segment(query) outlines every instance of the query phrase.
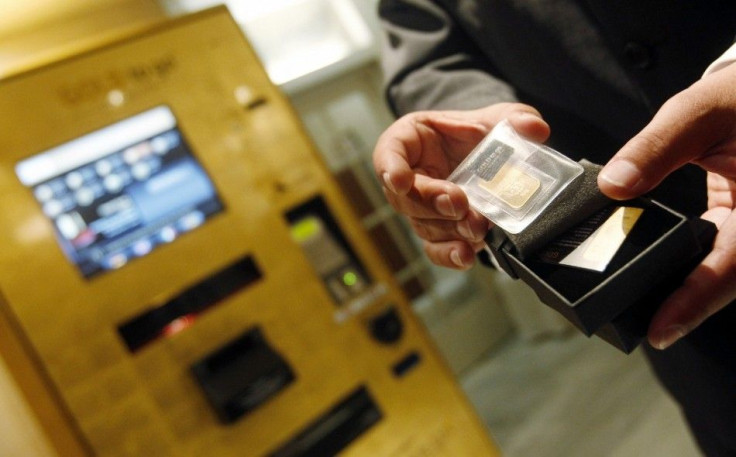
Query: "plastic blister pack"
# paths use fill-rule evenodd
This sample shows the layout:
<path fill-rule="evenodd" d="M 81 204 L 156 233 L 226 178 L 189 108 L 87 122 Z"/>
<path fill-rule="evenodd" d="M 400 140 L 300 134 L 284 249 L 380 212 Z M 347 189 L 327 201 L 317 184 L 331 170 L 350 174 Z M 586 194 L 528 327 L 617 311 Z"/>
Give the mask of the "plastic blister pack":
<path fill-rule="evenodd" d="M 508 121 L 504 120 L 497 125 L 450 175 L 448 180 L 459 185 L 467 195 L 471 206 L 506 232 L 515 234 L 521 232 L 540 215 L 571 182 L 583 173 L 583 166 L 546 146 L 529 140 L 519 135 Z"/>

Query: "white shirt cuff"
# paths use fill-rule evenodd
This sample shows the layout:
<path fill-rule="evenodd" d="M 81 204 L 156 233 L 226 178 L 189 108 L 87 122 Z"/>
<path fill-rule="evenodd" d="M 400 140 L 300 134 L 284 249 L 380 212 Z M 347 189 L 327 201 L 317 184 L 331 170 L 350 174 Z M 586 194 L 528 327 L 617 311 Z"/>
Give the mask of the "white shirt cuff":
<path fill-rule="evenodd" d="M 708 66 L 703 75 L 703 77 L 707 76 L 723 68 L 732 63 L 736 62 L 736 44 L 734 44 L 723 54 L 717 59 Z"/>

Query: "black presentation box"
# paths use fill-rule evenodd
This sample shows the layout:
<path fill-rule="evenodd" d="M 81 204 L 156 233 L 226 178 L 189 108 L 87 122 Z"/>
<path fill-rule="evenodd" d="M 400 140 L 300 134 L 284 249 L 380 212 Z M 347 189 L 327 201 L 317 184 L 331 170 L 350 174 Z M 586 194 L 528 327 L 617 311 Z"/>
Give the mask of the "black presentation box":
<path fill-rule="evenodd" d="M 534 290 L 542 302 L 559 312 L 585 334 L 589 336 L 595 334 L 626 353 L 635 349 L 645 336 L 651 318 L 663 300 L 679 286 L 687 275 L 709 251 L 717 230 L 712 223 L 696 218 L 689 218 L 655 201 L 644 197 L 624 202 L 609 200 L 597 190 L 596 177 L 601 166 L 582 162 L 586 170 L 585 174 L 553 203 L 540 218 L 540 223 L 517 235 L 507 234 L 497 227 L 491 230 L 486 238 L 488 249 L 500 267 L 510 275 L 523 281 Z M 601 272 L 551 263 L 543 260 L 541 255 L 547 247 L 599 214 L 620 206 L 642 208 L 641 215 L 605 270 Z"/>

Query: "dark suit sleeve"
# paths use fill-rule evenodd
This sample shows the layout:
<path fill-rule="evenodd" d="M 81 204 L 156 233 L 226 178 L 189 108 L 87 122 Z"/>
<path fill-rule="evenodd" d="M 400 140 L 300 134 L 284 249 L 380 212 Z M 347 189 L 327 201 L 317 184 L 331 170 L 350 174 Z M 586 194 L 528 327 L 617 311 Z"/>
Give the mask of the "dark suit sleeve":
<path fill-rule="evenodd" d="M 412 111 L 434 109 L 473 109 L 504 101 L 516 101 L 513 88 L 496 76 L 491 64 L 457 25 L 446 11 L 430 0 L 381 0 L 379 10 L 383 31 L 382 63 L 386 85 L 386 96 L 394 114 L 401 115 Z"/>

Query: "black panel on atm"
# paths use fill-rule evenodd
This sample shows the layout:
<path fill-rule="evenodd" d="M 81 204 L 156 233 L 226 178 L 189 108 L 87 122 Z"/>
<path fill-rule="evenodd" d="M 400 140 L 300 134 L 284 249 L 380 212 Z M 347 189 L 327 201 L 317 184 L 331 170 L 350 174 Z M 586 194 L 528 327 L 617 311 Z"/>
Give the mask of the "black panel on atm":
<path fill-rule="evenodd" d="M 193 365 L 191 369 L 209 402 L 223 423 L 231 423 L 265 402 L 296 379 L 291 369 L 284 359 L 270 346 L 259 328 L 253 328 L 236 339 L 220 348 Z"/>
<path fill-rule="evenodd" d="M 131 352 L 136 352 L 147 344 L 157 339 L 180 331 L 193 323 L 199 315 L 230 296 L 259 280 L 263 275 L 252 256 L 245 256 L 181 292 L 162 305 L 147 309 L 142 313 L 131 318 L 118 327 L 118 332 Z"/>
<path fill-rule="evenodd" d="M 336 455 L 379 421 L 382 417 L 382 413 L 365 387 L 359 387 L 333 407 L 317 418 L 288 442 L 272 453 L 267 457 L 330 457 Z"/>

